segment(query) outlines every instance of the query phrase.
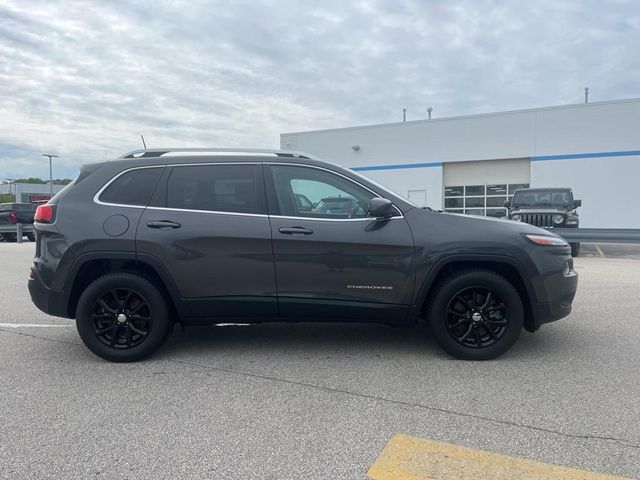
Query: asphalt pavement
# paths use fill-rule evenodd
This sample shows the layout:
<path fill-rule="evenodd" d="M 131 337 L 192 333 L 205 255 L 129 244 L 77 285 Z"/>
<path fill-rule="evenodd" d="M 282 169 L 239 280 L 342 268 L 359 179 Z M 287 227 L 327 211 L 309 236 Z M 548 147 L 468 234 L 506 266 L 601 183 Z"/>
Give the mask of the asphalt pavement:
<path fill-rule="evenodd" d="M 572 315 L 531 334 L 524 332 L 512 350 L 498 360 L 477 363 L 453 360 L 441 352 L 423 328 L 396 328 L 374 325 L 317 324 L 233 326 L 176 330 L 167 345 L 152 358 L 137 364 L 111 364 L 92 355 L 81 343 L 72 321 L 49 317 L 33 307 L 25 286 L 35 244 L 1 244 L 0 252 L 0 478 L 156 479 L 161 478 L 262 479 L 363 479 L 391 436 L 402 434 L 543 462 L 636 478 L 640 472 L 640 259 L 593 256 L 574 260 L 581 280 Z"/>

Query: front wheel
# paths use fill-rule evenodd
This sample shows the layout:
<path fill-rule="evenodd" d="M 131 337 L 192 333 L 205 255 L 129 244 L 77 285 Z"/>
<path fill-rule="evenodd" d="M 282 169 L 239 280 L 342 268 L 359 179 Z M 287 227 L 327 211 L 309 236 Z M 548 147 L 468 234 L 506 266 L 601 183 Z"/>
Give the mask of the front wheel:
<path fill-rule="evenodd" d="M 76 312 L 76 323 L 79 334 L 86 346 L 95 354 L 107 360 L 115 362 L 131 362 L 141 360 L 151 355 L 164 343 L 171 331 L 172 323 L 166 302 L 156 286 L 146 278 L 130 273 L 115 273 L 102 276 L 89 285 L 80 297 Z"/>
<path fill-rule="evenodd" d="M 445 277 L 432 295 L 426 311 L 427 320 L 438 344 L 448 353 L 454 357 L 466 360 L 487 360 L 495 358 L 506 352 L 515 342 L 519 336 L 524 323 L 524 311 L 520 295 L 508 280 L 492 271 L 482 270 L 465 270 Z"/>

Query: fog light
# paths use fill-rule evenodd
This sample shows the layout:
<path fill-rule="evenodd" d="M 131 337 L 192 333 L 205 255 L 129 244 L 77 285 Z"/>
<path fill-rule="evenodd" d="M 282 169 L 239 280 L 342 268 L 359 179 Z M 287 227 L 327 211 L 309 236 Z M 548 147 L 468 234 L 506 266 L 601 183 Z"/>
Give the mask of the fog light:
<path fill-rule="evenodd" d="M 575 274 L 573 263 L 573 259 L 570 259 L 564 264 L 563 269 L 563 276 L 568 277 L 566 276 L 571 276 Z"/>

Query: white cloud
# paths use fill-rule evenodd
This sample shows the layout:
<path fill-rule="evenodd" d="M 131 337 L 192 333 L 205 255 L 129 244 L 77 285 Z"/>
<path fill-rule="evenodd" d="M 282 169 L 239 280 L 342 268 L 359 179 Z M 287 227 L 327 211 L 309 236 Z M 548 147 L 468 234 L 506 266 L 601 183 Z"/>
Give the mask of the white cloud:
<path fill-rule="evenodd" d="M 36 1 L 0 1 L 0 176 L 47 175 L 39 153 L 48 149 L 60 154 L 56 167 L 61 175 L 73 175 L 79 163 L 113 157 L 140 146 L 140 132 L 152 146 L 278 146 L 280 132 L 400 120 L 404 106 L 410 119 L 426 117 L 426 106 L 433 106 L 436 117 L 576 102 L 581 101 L 583 86 L 590 86 L 593 101 L 638 96 L 640 64 L 640 6 L 634 1 L 584 2 L 471 0 L 455 2 L 400 1 L 356 2 L 303 2 L 288 0 L 256 2 L 199 2 L 151 1 L 133 6 L 126 2 Z"/>

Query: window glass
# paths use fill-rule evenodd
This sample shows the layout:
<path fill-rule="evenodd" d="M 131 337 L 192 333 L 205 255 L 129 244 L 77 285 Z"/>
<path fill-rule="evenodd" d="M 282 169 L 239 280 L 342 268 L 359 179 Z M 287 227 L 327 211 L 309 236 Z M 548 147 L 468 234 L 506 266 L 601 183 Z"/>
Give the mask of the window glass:
<path fill-rule="evenodd" d="M 504 207 L 504 203 L 507 199 L 506 195 L 501 197 L 487 197 L 486 202 L 486 206 L 489 207 Z"/>
<path fill-rule="evenodd" d="M 571 194 L 569 191 L 553 190 L 529 190 L 525 191 L 519 192 L 513 196 L 513 205 L 534 206 L 554 206 L 559 205 L 568 206 L 572 204 Z"/>
<path fill-rule="evenodd" d="M 162 172 L 163 167 L 155 168 L 144 168 L 132 170 L 125 173 L 116 178 L 102 193 L 99 198 L 100 202 L 125 205 L 144 206 L 148 204 L 151 195 Z"/>
<path fill-rule="evenodd" d="M 465 189 L 465 195 L 469 196 L 470 195 L 484 195 L 485 193 L 485 189 L 484 185 L 477 185 L 473 186 L 466 186 Z"/>
<path fill-rule="evenodd" d="M 464 206 L 463 203 L 464 198 L 460 197 L 456 198 L 455 197 L 453 198 L 445 198 L 445 208 L 460 208 Z"/>
<path fill-rule="evenodd" d="M 507 193 L 507 185 L 505 184 L 501 184 L 499 185 L 487 185 L 486 188 L 486 194 L 489 195 L 506 195 Z"/>
<path fill-rule="evenodd" d="M 516 190 L 524 188 L 529 188 L 529 184 L 510 184 L 509 187 L 509 195 L 512 195 Z"/>
<path fill-rule="evenodd" d="M 445 187 L 445 196 L 463 196 L 464 194 L 464 187 L 462 186 L 448 186 L 450 187 Z"/>
<path fill-rule="evenodd" d="M 286 166 L 275 166 L 271 167 L 279 210 L 281 215 L 290 216 L 345 219 L 352 218 L 363 218 L 367 216 L 370 199 L 377 196 L 342 176 L 322 170 L 308 167 Z"/>
<path fill-rule="evenodd" d="M 196 166 L 175 166 L 168 180 L 167 207 L 193 210 L 214 211 L 236 213 L 264 213 L 263 201 L 258 201 L 259 195 L 259 167 L 255 165 L 200 165 Z"/>
<path fill-rule="evenodd" d="M 465 214 L 469 215 L 484 216 L 484 208 L 478 208 L 476 209 L 467 209 L 465 210 Z"/>
<path fill-rule="evenodd" d="M 465 206 L 468 207 L 484 207 L 485 203 L 485 198 L 483 197 L 466 197 L 465 202 L 466 202 Z"/>

